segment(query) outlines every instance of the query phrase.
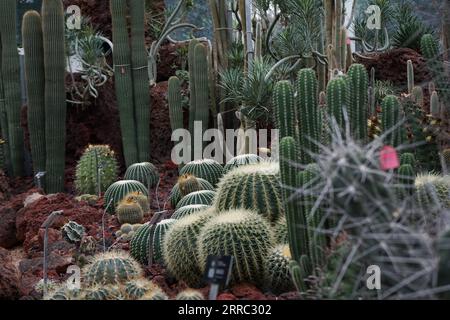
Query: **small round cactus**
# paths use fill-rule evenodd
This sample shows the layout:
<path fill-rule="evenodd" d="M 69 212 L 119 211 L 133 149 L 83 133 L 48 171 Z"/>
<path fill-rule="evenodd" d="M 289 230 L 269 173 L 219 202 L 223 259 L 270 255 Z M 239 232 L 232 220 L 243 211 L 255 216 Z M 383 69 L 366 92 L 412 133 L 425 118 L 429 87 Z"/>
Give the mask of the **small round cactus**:
<path fill-rule="evenodd" d="M 128 198 L 121 201 L 116 209 L 116 213 L 118 220 L 120 224 L 137 224 L 142 222 L 144 216 L 144 212 L 138 202 L 132 198 Z"/>
<path fill-rule="evenodd" d="M 241 155 L 236 157 L 232 159 L 225 165 L 224 170 L 224 174 L 226 174 L 234 169 L 235 169 L 242 166 L 256 164 L 260 163 L 264 161 L 263 158 L 262 158 L 257 155 L 251 154 L 247 154 L 245 155 Z"/>
<path fill-rule="evenodd" d="M 172 219 L 166 219 L 157 224 L 158 225 L 150 226 L 149 223 L 144 225 L 138 230 L 137 230 L 130 243 L 131 255 L 141 263 L 144 264 L 148 264 L 149 246 L 149 237 L 152 236 L 153 256 L 153 261 L 157 263 L 164 263 L 162 250 L 165 237 L 169 229 L 176 221 Z"/>
<path fill-rule="evenodd" d="M 68 288 L 66 283 L 62 283 L 51 290 L 42 298 L 45 300 L 55 300 L 62 301 L 71 300 L 75 300 L 78 298 L 79 294 L 79 290 L 72 290 Z"/>
<path fill-rule="evenodd" d="M 206 209 L 210 207 L 206 205 L 189 205 L 176 210 L 172 217 L 172 219 L 179 220 L 185 217 L 195 213 Z"/>
<path fill-rule="evenodd" d="M 138 300 L 144 296 L 147 292 L 152 291 L 154 287 L 153 283 L 145 279 L 136 279 L 138 280 L 133 280 L 126 283 L 125 286 L 125 291 L 127 295 L 127 297 L 131 300 Z"/>
<path fill-rule="evenodd" d="M 128 195 L 133 192 L 139 192 L 146 196 L 148 196 L 147 186 L 146 188 L 142 183 L 132 180 L 122 180 L 124 181 L 119 181 L 113 184 L 109 187 L 105 193 L 104 198 L 104 205 L 108 208 L 108 212 L 112 214 L 114 213 L 117 205 Z"/>
<path fill-rule="evenodd" d="M 61 230 L 63 238 L 68 242 L 72 244 L 76 244 L 80 242 L 85 234 L 85 227 L 73 221 L 69 221 L 68 223 L 63 226 Z"/>
<path fill-rule="evenodd" d="M 96 195 L 84 194 L 86 195 L 82 195 L 75 198 L 76 201 L 81 202 L 83 201 L 92 206 L 96 204 L 100 198 Z"/>
<path fill-rule="evenodd" d="M 180 200 L 184 197 L 180 189 L 180 185 L 181 184 L 177 183 L 172 190 L 169 196 L 169 200 L 171 204 L 172 207 L 175 208 Z M 214 189 L 213 185 L 206 180 L 205 179 L 197 178 L 197 182 L 198 181 L 200 185 L 200 189 L 197 191 L 207 190 L 214 191 Z"/>
<path fill-rule="evenodd" d="M 191 205 L 205 205 L 210 206 L 213 202 L 216 195 L 217 194 L 213 191 L 205 190 L 201 191 L 198 191 L 190 194 L 181 199 L 177 206 L 176 205 L 176 210 L 177 210 L 183 207 Z"/>
<path fill-rule="evenodd" d="M 113 183 L 117 180 L 118 174 L 118 164 L 114 152 L 106 145 L 90 145 L 85 151 L 77 164 L 75 185 L 76 189 L 79 194 L 97 194 L 99 190 L 98 185 L 97 173 L 100 172 L 100 191 L 103 192 Z"/>
<path fill-rule="evenodd" d="M 159 178 L 159 174 L 157 169 L 152 163 L 146 162 L 141 163 L 137 163 L 130 166 L 127 170 L 124 177 L 127 180 L 134 180 L 140 182 L 148 188 L 153 188 L 158 184 Z"/>
<path fill-rule="evenodd" d="M 99 254 L 95 256 L 92 262 L 83 269 L 84 281 L 90 286 L 97 285 L 102 285 L 117 284 L 139 278 L 142 273 L 142 271 L 139 265 L 129 254 L 119 251 L 114 252 L 108 252 Z"/>
<path fill-rule="evenodd" d="M 279 165 L 278 163 L 260 163 L 260 164 L 245 166 L 238 168 L 230 172 L 223 178 L 219 184 L 215 204 L 216 209 L 220 212 L 240 208 L 252 210 L 257 212 L 266 218 L 273 224 L 284 214 L 284 204 L 282 195 Z"/>
<path fill-rule="evenodd" d="M 288 230 L 287 221 L 285 216 L 282 216 L 275 224 L 273 228 L 275 240 L 277 244 L 287 244 L 289 240 L 288 239 Z"/>
<path fill-rule="evenodd" d="M 149 198 L 145 195 L 140 192 L 133 192 L 129 194 L 124 198 L 125 201 L 130 200 L 136 201 L 141 207 L 144 213 L 144 214 L 149 212 L 150 211 Z"/>
<path fill-rule="evenodd" d="M 403 153 L 401 156 L 400 160 L 400 164 L 403 165 L 410 165 L 414 168 L 416 165 L 416 160 L 414 154 L 410 153 Z"/>
<path fill-rule="evenodd" d="M 181 292 L 176 296 L 176 300 L 189 301 L 201 300 L 205 300 L 204 295 L 200 292 L 196 290 L 188 289 Z"/>
<path fill-rule="evenodd" d="M 169 298 L 165 292 L 161 289 L 159 288 L 157 288 L 153 290 L 148 292 L 143 296 L 139 299 L 142 300 L 169 300 Z"/>
<path fill-rule="evenodd" d="M 203 275 L 197 254 L 198 248 L 198 237 L 202 228 L 213 216 L 207 210 L 189 216 L 177 221 L 168 232 L 165 239 L 163 248 L 164 258 L 169 272 L 179 280 L 184 281 L 191 287 L 201 287 Z"/>
<path fill-rule="evenodd" d="M 219 163 L 215 161 L 210 159 L 204 160 L 199 160 L 191 162 L 187 164 L 180 170 L 180 174 L 182 175 L 186 174 L 190 174 L 195 176 L 206 180 L 214 186 L 218 183 L 223 174 L 223 167 Z"/>
<path fill-rule="evenodd" d="M 265 270 L 266 274 L 266 283 L 268 287 L 272 291 L 277 294 L 295 291 L 295 286 L 292 280 L 289 267 L 290 261 L 292 260 L 290 250 L 288 245 L 280 245 L 273 249 L 268 256 L 266 260 L 266 266 Z"/>
<path fill-rule="evenodd" d="M 434 209 L 446 208 L 446 209 L 450 208 L 450 176 L 442 176 L 435 174 L 423 174 L 416 177 L 415 184 L 416 194 L 415 194 L 417 203 L 423 208 Z"/>
<path fill-rule="evenodd" d="M 120 230 L 122 233 L 123 234 L 127 234 L 133 231 L 133 226 L 129 223 L 124 223 L 123 225 L 122 223 Z"/>
<path fill-rule="evenodd" d="M 222 213 L 215 217 L 208 222 L 201 231 L 198 242 L 198 254 L 201 268 L 205 268 L 208 256 L 219 256 L 228 255 L 234 257 L 234 262 L 232 274 L 232 282 L 248 282 L 256 284 L 261 284 L 263 280 L 265 259 L 273 245 L 273 237 L 270 226 L 263 217 L 256 213 L 248 210 L 241 209 Z"/>
<path fill-rule="evenodd" d="M 198 178 L 193 175 L 188 174 L 184 174 L 186 175 L 182 175 L 178 180 L 178 183 L 181 196 L 183 197 L 191 193 L 203 190 L 198 179 Z"/>

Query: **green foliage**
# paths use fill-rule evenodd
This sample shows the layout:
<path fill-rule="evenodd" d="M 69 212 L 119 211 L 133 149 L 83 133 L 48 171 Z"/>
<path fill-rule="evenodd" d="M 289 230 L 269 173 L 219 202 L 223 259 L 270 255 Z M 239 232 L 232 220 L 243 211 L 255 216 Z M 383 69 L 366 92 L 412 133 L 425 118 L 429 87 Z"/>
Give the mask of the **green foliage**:
<path fill-rule="evenodd" d="M 252 210 L 260 214 L 273 224 L 285 213 L 281 187 L 279 167 L 279 163 L 260 163 L 260 164 L 244 166 L 236 169 L 230 172 L 223 178 L 219 184 L 217 194 L 215 201 L 215 207 L 217 211 L 221 212 L 239 208 Z"/>
<path fill-rule="evenodd" d="M 75 185 L 76 189 L 79 194 L 96 194 L 99 192 L 105 192 L 109 186 L 117 180 L 118 174 L 118 165 L 114 151 L 112 151 L 108 145 L 92 145 L 87 147 L 82 156 L 77 164 Z M 98 182 L 98 175 L 100 180 Z"/>
<path fill-rule="evenodd" d="M 201 190 L 203 191 L 199 191 L 191 193 L 181 199 L 179 203 L 177 204 L 176 209 L 177 210 L 183 207 L 191 205 L 205 205 L 210 206 L 213 202 L 216 195 L 217 194 L 213 191 L 207 190 Z"/>
<path fill-rule="evenodd" d="M 220 214 L 207 223 L 202 230 L 198 242 L 198 254 L 201 268 L 204 270 L 209 255 L 215 256 L 228 255 L 234 257 L 234 263 L 232 273 L 232 282 L 236 283 L 245 282 L 260 284 L 264 281 L 264 262 L 273 244 L 273 238 L 270 227 L 267 223 L 266 220 L 256 213 L 248 210 L 238 209 Z"/>
<path fill-rule="evenodd" d="M 129 180 L 133 180 L 138 181 L 149 188 L 153 188 L 158 184 L 159 180 L 159 174 L 157 169 L 152 163 L 146 162 L 141 163 L 137 163 L 130 166 L 127 170 L 125 174 L 124 179 Z"/>
<path fill-rule="evenodd" d="M 217 162 L 213 160 L 209 159 L 199 160 L 191 162 L 185 165 L 180 171 L 180 175 L 189 174 L 196 176 L 197 178 L 201 178 L 206 180 L 214 186 L 216 186 L 223 174 L 223 167 Z"/>
<path fill-rule="evenodd" d="M 146 196 L 148 196 L 147 186 L 146 188 L 142 183 L 132 180 L 123 180 L 115 183 L 110 186 L 105 193 L 104 198 L 104 204 L 105 208 L 108 208 L 108 213 L 114 213 L 117 205 L 128 195 L 133 192 L 139 192 Z"/>
<path fill-rule="evenodd" d="M 267 287 L 273 292 L 278 294 L 281 293 L 291 292 L 295 290 L 295 288 L 290 271 L 289 266 L 291 259 L 291 254 L 288 245 L 279 245 L 270 251 L 265 262 L 265 266 L 266 278 Z"/>
<path fill-rule="evenodd" d="M 81 225 L 73 221 L 70 221 L 64 225 L 61 229 L 61 232 L 64 239 L 68 242 L 74 244 L 81 242 L 82 239 L 85 234 L 85 228 Z"/>

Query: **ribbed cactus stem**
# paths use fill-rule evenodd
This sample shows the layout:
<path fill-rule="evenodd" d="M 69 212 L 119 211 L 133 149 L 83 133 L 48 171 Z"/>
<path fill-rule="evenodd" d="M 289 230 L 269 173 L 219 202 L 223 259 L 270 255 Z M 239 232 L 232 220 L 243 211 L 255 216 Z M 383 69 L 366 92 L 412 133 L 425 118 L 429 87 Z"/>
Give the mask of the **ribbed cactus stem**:
<path fill-rule="evenodd" d="M 194 129 L 194 124 L 196 117 L 196 87 L 195 89 L 196 81 L 196 75 L 198 75 L 194 72 L 195 66 L 195 48 L 199 42 L 196 38 L 190 41 L 189 46 L 188 57 L 189 79 L 190 102 L 189 111 L 189 130 L 192 136 Z"/>
<path fill-rule="evenodd" d="M 46 188 L 48 193 L 54 193 L 64 191 L 65 148 L 66 126 L 66 102 L 65 79 L 66 60 L 65 57 L 65 29 L 63 4 L 61 0 L 44 0 L 42 8 L 42 22 L 45 74 L 45 105 L 46 123 L 45 127 L 46 145 Z"/>
<path fill-rule="evenodd" d="M 348 109 L 350 122 L 350 126 L 354 139 L 363 142 L 367 141 L 368 135 L 368 117 L 369 119 L 368 110 L 369 109 L 368 102 L 368 85 L 369 77 L 366 68 L 360 64 L 353 64 L 349 69 L 347 76 L 348 86 Z"/>
<path fill-rule="evenodd" d="M 281 139 L 288 136 L 296 137 L 296 118 L 294 106 L 294 94 L 292 86 L 289 81 L 281 81 L 276 84 L 274 91 L 273 102 L 275 109 L 275 117 L 276 125 L 279 131 L 279 138 Z"/>
<path fill-rule="evenodd" d="M 345 122 L 344 117 L 343 108 L 347 108 L 348 112 L 348 100 L 347 96 L 348 94 L 347 83 L 343 77 L 339 77 L 329 81 L 327 91 L 327 98 L 328 110 L 330 114 L 336 121 L 337 125 L 341 128 L 345 128 Z"/>
<path fill-rule="evenodd" d="M 178 77 L 170 77 L 168 84 L 168 99 L 171 127 L 172 131 L 183 128 L 183 112 L 182 103 L 181 86 L 180 81 Z"/>
<path fill-rule="evenodd" d="M 136 126 L 138 157 L 139 162 L 149 161 L 150 157 L 150 96 L 149 87 L 147 52 L 145 45 L 145 0 L 134 0 L 129 2 L 129 6 L 131 19 L 131 58 L 133 85 L 134 103 L 134 107 Z"/>
<path fill-rule="evenodd" d="M 435 91 L 431 94 L 430 107 L 431 114 L 435 119 L 440 118 L 441 114 L 441 110 L 439 97 L 437 92 Z"/>
<path fill-rule="evenodd" d="M 422 87 L 418 86 L 415 86 L 412 90 L 411 94 L 414 102 L 422 108 L 424 107 L 424 95 Z"/>
<path fill-rule="evenodd" d="M 284 203 L 288 228 L 288 234 L 291 253 L 294 260 L 299 261 L 302 255 L 309 253 L 307 227 L 307 216 L 301 210 L 301 208 L 294 197 L 295 190 L 298 188 L 297 177 L 298 168 L 295 167 L 297 156 L 297 149 L 295 140 L 291 137 L 286 137 L 281 140 L 280 149 L 280 167 L 281 179 L 283 190 Z"/>
<path fill-rule="evenodd" d="M 411 60 L 408 60 L 407 63 L 407 79 L 408 89 L 408 93 L 411 94 L 413 89 L 415 85 L 414 76 L 414 68 L 413 64 Z"/>
<path fill-rule="evenodd" d="M 392 131 L 386 138 L 387 142 L 392 146 L 397 147 L 402 144 L 402 132 L 400 123 L 402 119 L 401 105 L 397 97 L 392 95 L 388 95 L 382 102 L 382 132 Z"/>
<path fill-rule="evenodd" d="M 298 73 L 297 88 L 297 113 L 299 120 L 300 133 L 299 135 L 300 141 L 301 163 L 306 165 L 312 162 L 311 154 L 315 154 L 318 153 L 318 143 L 320 139 L 319 125 L 320 121 L 320 114 L 318 108 L 318 84 L 315 71 L 312 69 L 303 69 Z"/>
<path fill-rule="evenodd" d="M 261 59 L 263 56 L 263 42 L 262 29 L 262 25 L 260 21 L 259 20 L 256 24 L 255 44 L 255 58 L 257 59 Z"/>
<path fill-rule="evenodd" d="M 2 53 L 1 34 L 0 36 L 0 138 L 1 140 L 0 147 L 2 150 L 3 160 L 1 164 L 1 168 L 7 173 L 11 172 L 11 165 L 10 158 L 9 145 L 8 140 L 9 142 L 8 125 L 7 114 L 5 101 L 3 81 L 2 72 L 2 56 L 1 51 Z"/>
<path fill-rule="evenodd" d="M 45 98 L 44 100 L 45 84 L 44 55 L 43 48 L 42 20 L 39 13 L 35 11 L 28 11 L 23 18 L 22 33 L 23 45 L 25 56 L 25 75 L 27 87 L 28 106 L 27 108 L 28 124 L 30 135 L 30 141 L 34 173 L 44 172 L 46 167 L 45 124 Z"/>
<path fill-rule="evenodd" d="M 203 132 L 207 130 L 209 126 L 209 93 L 208 66 L 207 49 L 205 45 L 201 44 L 197 44 L 195 47 L 194 56 L 194 68 L 193 72 L 195 73 L 195 90 L 196 98 L 195 121 L 200 121 L 202 125 Z"/>
<path fill-rule="evenodd" d="M 120 115 L 120 121 L 122 137 L 122 141 L 124 152 L 124 156 L 127 167 L 138 162 L 138 154 L 137 139 L 135 130 L 136 126 L 134 111 L 132 75 L 131 66 L 131 55 L 129 43 L 129 39 L 127 21 L 127 0 L 110 0 L 110 6 L 112 21 L 114 51 L 113 56 L 114 62 L 115 84 L 115 89 L 117 98 L 117 102 Z"/>
<path fill-rule="evenodd" d="M 8 125 L 8 138 L 10 157 L 12 168 L 12 172 L 14 176 L 22 176 L 24 173 L 24 158 L 23 131 L 20 123 L 21 111 L 20 64 L 16 41 L 16 16 L 17 0 L 5 0 L 0 2 L 0 37 L 2 44 L 1 60 L 2 64 L 2 72 L 4 91 L 4 96 Z"/>

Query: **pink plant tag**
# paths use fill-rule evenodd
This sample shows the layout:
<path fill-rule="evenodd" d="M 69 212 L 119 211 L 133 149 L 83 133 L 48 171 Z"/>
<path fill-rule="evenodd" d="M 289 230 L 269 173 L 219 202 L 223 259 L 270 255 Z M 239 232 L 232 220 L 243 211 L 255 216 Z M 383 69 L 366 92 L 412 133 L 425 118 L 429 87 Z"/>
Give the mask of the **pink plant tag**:
<path fill-rule="evenodd" d="M 347 45 L 351 45 L 352 42 L 351 41 L 350 37 L 347 37 L 346 42 Z"/>
<path fill-rule="evenodd" d="M 381 169 L 385 171 L 396 169 L 400 167 L 400 163 L 398 154 L 396 150 L 396 149 L 391 146 L 386 146 L 381 150 L 380 157 L 380 161 Z"/>

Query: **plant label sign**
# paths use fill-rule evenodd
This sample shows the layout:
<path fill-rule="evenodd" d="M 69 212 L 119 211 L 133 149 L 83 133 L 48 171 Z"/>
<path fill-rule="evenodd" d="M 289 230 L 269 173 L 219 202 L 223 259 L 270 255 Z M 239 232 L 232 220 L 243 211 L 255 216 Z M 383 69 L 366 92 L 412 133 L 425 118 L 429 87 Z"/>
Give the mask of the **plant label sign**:
<path fill-rule="evenodd" d="M 205 279 L 208 283 L 226 286 L 229 284 L 233 262 L 233 257 L 229 256 L 221 256 L 223 257 L 215 256 L 209 256 L 207 262 L 206 268 Z"/>

